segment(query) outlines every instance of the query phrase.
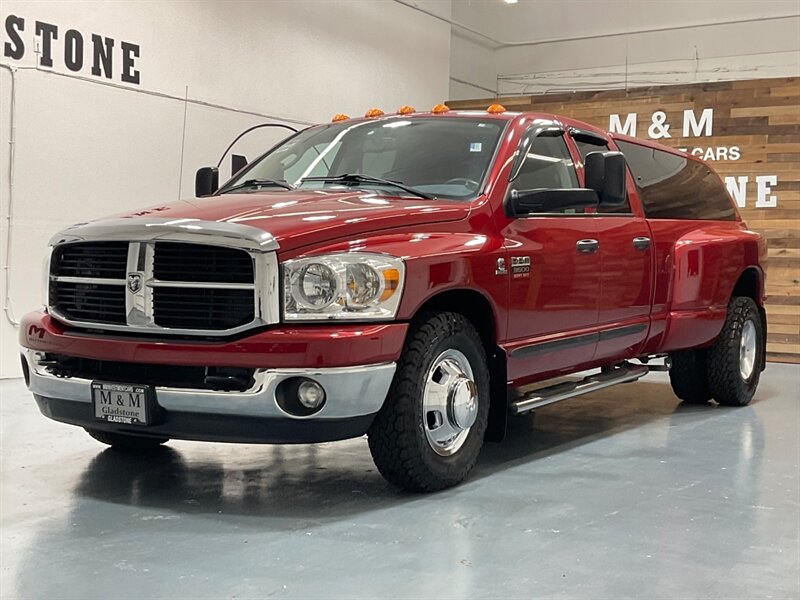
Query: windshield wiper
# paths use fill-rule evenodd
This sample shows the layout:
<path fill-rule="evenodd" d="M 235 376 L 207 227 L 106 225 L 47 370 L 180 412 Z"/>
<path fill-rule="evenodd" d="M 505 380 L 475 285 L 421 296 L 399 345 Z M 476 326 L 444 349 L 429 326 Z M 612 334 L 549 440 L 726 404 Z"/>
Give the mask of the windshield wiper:
<path fill-rule="evenodd" d="M 225 189 L 220 193 L 226 193 L 237 190 L 253 187 L 280 187 L 290 191 L 296 189 L 290 184 L 285 181 L 270 179 L 257 179 L 253 178 Z"/>
<path fill-rule="evenodd" d="M 344 175 L 332 176 L 310 177 L 301 178 L 300 182 L 303 183 L 309 181 L 335 182 L 348 183 L 371 183 L 398 188 L 418 197 L 431 200 L 433 196 L 399 182 L 361 174 L 342 174 Z"/>

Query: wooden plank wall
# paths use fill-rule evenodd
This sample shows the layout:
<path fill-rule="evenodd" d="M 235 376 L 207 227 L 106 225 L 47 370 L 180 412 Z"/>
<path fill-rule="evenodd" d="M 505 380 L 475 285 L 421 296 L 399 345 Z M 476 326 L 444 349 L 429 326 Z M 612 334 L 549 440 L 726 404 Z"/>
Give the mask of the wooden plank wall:
<path fill-rule="evenodd" d="M 546 112 L 570 116 L 610 130 L 610 115 L 619 115 L 619 123 L 624 126 L 629 113 L 636 113 L 636 136 L 698 153 L 723 177 L 731 177 L 747 194 L 739 200 L 741 214 L 751 228 L 765 234 L 769 244 L 769 269 L 767 283 L 767 309 L 769 326 L 768 351 L 770 360 L 800 362 L 800 78 L 792 77 L 618 90 L 456 101 L 447 102 L 452 109 L 485 109 L 490 103 L 499 102 L 509 110 Z M 702 128 L 697 136 L 690 126 L 687 137 L 683 137 L 685 111 L 691 110 L 696 122 L 701 122 L 703 110 L 714 109 L 710 130 Z M 656 111 L 664 111 L 670 137 L 663 137 L 658 127 L 649 129 L 661 117 Z M 757 177 L 762 177 L 760 202 Z"/>

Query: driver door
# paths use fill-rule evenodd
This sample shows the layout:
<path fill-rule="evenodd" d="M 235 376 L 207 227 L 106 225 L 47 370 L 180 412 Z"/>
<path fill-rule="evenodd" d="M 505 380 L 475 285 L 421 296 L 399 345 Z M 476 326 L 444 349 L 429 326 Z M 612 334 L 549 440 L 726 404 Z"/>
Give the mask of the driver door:
<path fill-rule="evenodd" d="M 545 207 L 541 213 L 506 219 L 501 227 L 508 253 L 509 308 L 507 344 L 509 380 L 518 380 L 544 373 L 556 374 L 592 360 L 597 343 L 598 308 L 601 270 L 595 218 L 590 209 L 559 209 L 549 210 Z M 517 158 L 523 162 L 512 170 L 506 198 L 514 191 L 544 188 L 579 188 L 578 177 L 561 128 L 535 126 L 523 136 Z"/>

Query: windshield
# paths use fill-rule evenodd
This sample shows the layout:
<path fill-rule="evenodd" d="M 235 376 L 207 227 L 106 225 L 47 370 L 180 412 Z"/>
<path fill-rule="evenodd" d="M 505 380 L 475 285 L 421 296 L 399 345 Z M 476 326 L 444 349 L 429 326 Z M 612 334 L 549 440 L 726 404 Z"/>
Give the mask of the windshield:
<path fill-rule="evenodd" d="M 304 189 L 326 189 L 342 185 L 384 189 L 394 195 L 411 196 L 411 192 L 383 183 L 365 180 L 371 177 L 398 183 L 429 196 L 451 199 L 465 199 L 476 196 L 480 189 L 506 122 L 499 120 L 475 118 L 398 118 L 346 123 L 345 122 L 310 128 L 289 139 L 255 162 L 225 185 L 221 192 L 253 180 L 283 181 Z M 321 181 L 317 178 L 338 177 L 344 175 L 362 175 L 367 177 L 335 181 Z"/>

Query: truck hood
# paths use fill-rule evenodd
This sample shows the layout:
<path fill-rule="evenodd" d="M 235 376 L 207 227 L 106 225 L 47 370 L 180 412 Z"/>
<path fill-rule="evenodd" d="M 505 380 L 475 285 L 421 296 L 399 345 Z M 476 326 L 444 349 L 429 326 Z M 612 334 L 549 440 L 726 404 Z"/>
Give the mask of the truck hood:
<path fill-rule="evenodd" d="M 450 200 L 433 200 L 385 195 L 368 191 L 335 192 L 315 190 L 310 191 L 262 192 L 234 193 L 211 197 L 182 200 L 116 216 L 126 218 L 198 219 L 252 226 L 270 233 L 278 242 L 282 251 L 344 237 L 354 237 L 380 230 L 460 220 L 469 215 L 470 203 Z"/>

